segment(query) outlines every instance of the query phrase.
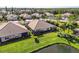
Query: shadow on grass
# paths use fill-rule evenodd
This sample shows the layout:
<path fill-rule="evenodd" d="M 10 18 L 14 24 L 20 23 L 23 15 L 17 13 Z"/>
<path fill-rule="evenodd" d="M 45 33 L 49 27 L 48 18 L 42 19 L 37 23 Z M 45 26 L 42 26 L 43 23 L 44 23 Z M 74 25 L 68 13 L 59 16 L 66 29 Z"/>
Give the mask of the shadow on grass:
<path fill-rule="evenodd" d="M 39 35 L 37 35 L 38 38 L 43 37 L 43 34 Z"/>
<path fill-rule="evenodd" d="M 5 42 L 0 43 L 0 46 L 8 45 L 9 44 L 17 42 L 30 38 L 30 36 L 28 37 L 24 37 L 13 39 L 9 40 Z"/>
<path fill-rule="evenodd" d="M 34 36 L 43 37 L 43 35 L 49 33 L 54 32 L 58 32 L 56 31 L 41 31 L 38 33 L 32 33 Z"/>

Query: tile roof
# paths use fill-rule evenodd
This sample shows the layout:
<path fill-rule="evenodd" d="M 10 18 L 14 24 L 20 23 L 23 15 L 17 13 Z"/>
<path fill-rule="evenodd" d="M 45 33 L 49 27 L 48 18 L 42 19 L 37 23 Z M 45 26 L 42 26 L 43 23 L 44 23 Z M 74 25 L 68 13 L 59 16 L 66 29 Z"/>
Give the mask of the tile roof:
<path fill-rule="evenodd" d="M 13 14 L 9 14 L 5 17 L 7 17 L 7 20 L 17 20 L 18 16 L 18 15 Z"/>
<path fill-rule="evenodd" d="M 41 20 L 34 20 L 32 21 L 27 25 L 33 30 L 45 29 L 51 27 L 55 27 L 55 25 L 53 25 Z"/>
<path fill-rule="evenodd" d="M 18 23 L 14 22 L 8 22 L 6 23 L 2 23 L 4 24 L 0 25 L 0 37 L 11 35 L 19 33 L 28 32 L 28 29 Z"/>

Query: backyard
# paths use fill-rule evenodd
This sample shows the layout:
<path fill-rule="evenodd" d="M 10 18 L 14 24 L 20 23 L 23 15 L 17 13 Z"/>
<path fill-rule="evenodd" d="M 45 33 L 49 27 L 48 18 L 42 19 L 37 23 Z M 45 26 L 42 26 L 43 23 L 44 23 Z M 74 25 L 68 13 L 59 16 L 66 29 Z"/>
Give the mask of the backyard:
<path fill-rule="evenodd" d="M 33 52 L 40 49 L 53 44 L 59 43 L 63 43 L 74 47 L 75 48 L 79 49 L 79 43 L 70 43 L 72 42 L 68 43 L 68 41 L 64 38 L 57 37 L 57 32 L 52 32 L 50 33 L 45 34 L 38 36 L 33 36 L 32 34 L 31 38 L 29 38 L 16 42 L 9 44 L 1 46 L 0 47 L 0 52 L 7 53 L 5 52 L 9 52 L 10 54 L 10 52 L 17 53 L 24 52 L 28 53 L 29 52 Z M 35 38 L 38 38 L 39 42 L 35 42 Z"/>

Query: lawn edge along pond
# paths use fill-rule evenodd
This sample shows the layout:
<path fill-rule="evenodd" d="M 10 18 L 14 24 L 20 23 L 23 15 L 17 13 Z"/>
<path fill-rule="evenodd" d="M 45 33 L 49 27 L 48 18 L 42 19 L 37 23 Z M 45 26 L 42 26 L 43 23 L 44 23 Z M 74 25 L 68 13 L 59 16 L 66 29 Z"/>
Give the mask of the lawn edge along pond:
<path fill-rule="evenodd" d="M 49 45 L 42 48 L 41 49 L 39 49 L 32 52 L 32 53 L 44 53 L 44 52 L 38 52 L 46 48 L 51 47 L 52 46 L 53 47 L 54 45 L 58 45 L 60 44 L 64 46 L 68 46 L 75 49 L 75 50 L 79 51 L 79 49 L 75 48 L 75 47 L 69 45 L 64 43 L 54 43 L 54 44 Z M 73 51 L 71 53 L 76 53 Z M 59 52 L 54 52 L 54 53 L 59 53 Z M 45 52 L 45 53 L 49 53 L 50 51 L 49 52 Z M 67 53 L 67 52 L 63 52 L 63 53 Z M 68 53 L 70 53 L 69 51 Z M 52 51 L 51 51 L 52 52 Z M 62 53 L 62 52 L 61 52 Z"/>
<path fill-rule="evenodd" d="M 3 53 L 25 53 L 34 52 L 43 48 L 50 46 L 51 45 L 58 44 L 62 43 L 60 44 L 65 44 L 73 47 L 77 49 L 79 49 L 79 43 L 74 43 L 70 42 L 70 43 L 64 38 L 57 37 L 57 32 L 53 32 L 45 34 L 44 34 L 40 36 L 38 36 L 39 42 L 40 43 L 36 43 L 34 38 L 38 37 L 37 36 L 33 36 L 30 38 L 25 39 L 20 41 L 9 44 L 1 46 L 0 47 L 0 52 Z"/>

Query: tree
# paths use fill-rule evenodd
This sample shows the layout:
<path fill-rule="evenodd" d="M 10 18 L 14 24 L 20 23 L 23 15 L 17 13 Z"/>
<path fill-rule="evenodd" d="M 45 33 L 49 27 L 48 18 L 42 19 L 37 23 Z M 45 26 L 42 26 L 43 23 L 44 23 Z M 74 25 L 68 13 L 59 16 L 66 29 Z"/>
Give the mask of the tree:
<path fill-rule="evenodd" d="M 11 9 L 12 15 L 14 11 L 14 10 L 13 6 Z"/>
<path fill-rule="evenodd" d="M 32 16 L 32 19 L 36 19 L 36 16 Z"/>
<path fill-rule="evenodd" d="M 48 18 L 49 17 L 45 14 L 44 14 L 40 17 L 44 19 Z"/>
<path fill-rule="evenodd" d="M 59 27 L 63 29 L 64 33 L 66 29 L 66 23 L 64 23 L 59 26 Z"/>
<path fill-rule="evenodd" d="M 58 15 L 54 15 L 56 16 L 57 24 L 61 23 L 60 22 L 61 16 L 61 14 L 56 14 Z"/>
<path fill-rule="evenodd" d="M 76 20 L 78 16 L 76 15 L 70 15 L 68 18 L 70 23 L 75 21 Z"/>
<path fill-rule="evenodd" d="M 5 15 L 1 15 L 3 16 L 2 19 L 3 21 L 7 21 L 7 17 L 6 19 Z"/>
<path fill-rule="evenodd" d="M 9 8 L 5 7 L 5 10 L 8 11 L 8 9 Z"/>

